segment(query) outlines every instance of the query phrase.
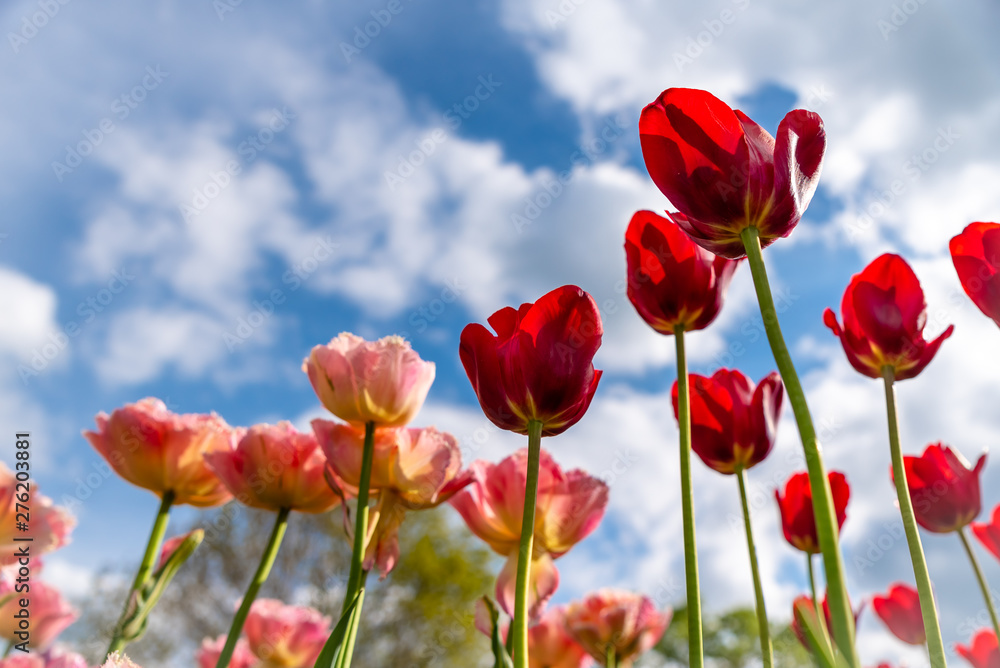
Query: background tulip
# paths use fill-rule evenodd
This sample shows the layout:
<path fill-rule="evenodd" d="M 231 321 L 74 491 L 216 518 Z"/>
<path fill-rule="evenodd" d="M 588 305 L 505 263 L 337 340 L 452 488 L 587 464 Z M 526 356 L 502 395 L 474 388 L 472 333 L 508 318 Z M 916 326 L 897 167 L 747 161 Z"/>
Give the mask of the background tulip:
<path fill-rule="evenodd" d="M 798 110 L 788 112 L 779 125 L 776 139 L 750 118 L 703 90 L 672 88 L 665 91 L 642 111 L 639 123 L 641 147 L 647 169 L 654 183 L 681 213 L 669 215 L 697 243 L 711 252 L 730 258 L 742 257 L 746 252 L 739 233 L 747 227 L 757 227 L 762 248 L 790 233 L 805 211 L 816 189 L 826 145 L 826 137 L 821 118 L 813 112 Z"/>
<path fill-rule="evenodd" d="M 114 652 L 109 655 L 106 661 L 101 668 L 141 668 L 127 657 L 127 656 L 118 652 Z"/>
<path fill-rule="evenodd" d="M 760 463 L 770 452 L 773 446 L 783 398 L 783 386 L 777 372 L 770 373 L 756 386 L 738 370 L 720 369 L 710 377 L 694 374 L 690 376 L 691 398 L 692 448 L 705 464 L 720 473 L 732 474 Z M 678 414 L 678 386 L 675 381 L 672 391 L 673 410 L 676 418 Z"/>
<path fill-rule="evenodd" d="M 960 644 L 955 644 L 955 651 L 964 658 L 975 668 L 1000 668 L 1000 650 L 996 634 L 988 629 L 982 629 L 973 636 L 972 641 L 968 646 Z"/>
<path fill-rule="evenodd" d="M 682 326 L 686 332 L 705 328 L 715 319 L 721 310 L 726 291 L 739 263 L 708 252 L 697 245 L 672 221 L 649 211 L 639 211 L 633 216 L 626 232 L 625 247 L 627 266 L 627 292 L 629 299 L 639 314 L 653 329 L 662 334 L 674 334 L 676 327 Z"/>
<path fill-rule="evenodd" d="M 1000 326 L 1000 224 L 985 222 L 974 222 L 951 240 L 949 246 L 953 261 L 964 290 L 980 310 Z"/>
<path fill-rule="evenodd" d="M 330 633 L 331 620 L 313 608 L 287 605 L 275 599 L 261 599 L 254 602 L 244 628 L 248 646 L 253 654 L 270 666 L 289 668 L 307 668 L 313 665 Z"/>
<path fill-rule="evenodd" d="M 923 331 L 926 320 L 926 303 L 918 279 L 908 264 L 898 255 L 884 254 L 873 261 L 860 273 L 853 277 L 843 296 L 841 310 L 844 323 L 842 329 L 833 311 L 828 308 L 824 311 L 823 321 L 840 339 L 849 361 L 856 370 L 869 377 L 882 379 L 885 366 L 893 367 L 895 381 L 917 376 L 934 357 L 941 344 L 952 334 L 954 327 L 950 326 L 930 343 L 924 339 Z"/>
<path fill-rule="evenodd" d="M 986 462 L 986 453 L 980 456 L 974 468 L 970 468 L 969 462 L 959 453 L 948 446 L 939 443 L 929 445 L 919 457 L 909 456 L 904 457 L 906 476 L 917 522 L 926 530 L 937 533 L 950 533 L 967 525 L 981 513 L 981 500 L 979 475 Z"/>
<path fill-rule="evenodd" d="M 459 355 L 485 415 L 501 429 L 527 435 L 529 421 L 536 420 L 542 422 L 542 436 L 551 436 L 563 432 L 582 418 L 590 404 L 602 372 L 595 370 L 592 361 L 601 343 L 603 332 L 598 309 L 592 297 L 576 286 L 563 286 L 546 294 L 534 303 L 524 303 L 516 310 L 508 306 L 496 312 L 488 320 L 497 336 L 478 323 L 467 324 L 461 335 Z"/>
<path fill-rule="evenodd" d="M 791 628 L 798 641 L 810 652 L 814 651 L 811 647 L 806 633 L 802 624 L 795 613 L 797 608 L 801 608 L 805 611 L 815 611 L 814 599 L 806 595 L 800 595 L 793 600 L 793 611 Z M 832 622 L 828 599 L 826 592 L 821 602 L 824 616 L 823 623 L 828 633 L 831 628 Z M 864 608 L 864 603 L 857 609 L 852 611 L 855 624 Z"/>
<path fill-rule="evenodd" d="M 18 619 L 13 616 L 21 610 L 20 599 L 28 599 L 30 616 L 30 646 L 33 651 L 47 649 L 61 632 L 76 620 L 78 613 L 61 595 L 58 590 L 44 582 L 32 580 L 28 591 L 15 591 L 16 584 L 13 575 L 2 574 L 0 578 L 0 602 L 7 598 L 0 606 L 0 637 L 12 643 L 22 642 L 16 634 L 19 630 Z"/>
<path fill-rule="evenodd" d="M 588 668 L 594 664 L 593 660 L 568 632 L 565 623 L 565 607 L 559 606 L 548 609 L 528 630 L 529 657 L 528 662 L 529 668 Z M 482 599 L 476 601 L 475 625 L 478 630 L 488 637 L 492 637 L 492 629 L 488 611 Z M 501 638 L 506 641 L 509 630 L 509 625 L 501 629 Z"/>
<path fill-rule="evenodd" d="M 205 460 L 239 502 L 252 507 L 273 510 L 287 509 L 312 513 L 324 512 L 335 506 L 339 500 L 324 478 L 326 460 L 313 433 L 298 433 L 287 420 L 275 425 L 257 424 L 246 431 L 234 449 L 213 451 L 205 455 Z"/>
<path fill-rule="evenodd" d="M 972 531 L 981 544 L 988 550 L 998 559 L 1000 559 L 1000 504 L 993 509 L 990 523 L 979 523 L 973 522 L 971 525 Z"/>
<path fill-rule="evenodd" d="M 567 631 L 586 651 L 602 665 L 606 665 L 607 658 L 612 650 L 618 667 L 625 668 L 631 666 L 634 660 L 655 646 L 668 626 L 671 616 L 669 611 L 659 611 L 648 597 L 627 591 L 612 589 L 602 589 L 577 602 L 573 602 L 566 607 L 565 620 Z"/>
<path fill-rule="evenodd" d="M 812 494 L 808 474 L 802 471 L 790 477 L 786 483 L 784 496 L 776 489 L 775 494 L 780 512 L 784 536 L 789 543 L 796 548 L 810 554 L 819 553 L 819 548 L 812 502 Z M 850 488 L 843 473 L 830 471 L 828 478 L 833 496 L 838 528 L 842 527 L 846 517 L 846 509 L 850 495 Z"/>
<path fill-rule="evenodd" d="M 217 662 L 226 640 L 226 635 L 221 635 L 213 640 L 205 638 L 196 654 L 196 658 L 199 668 L 216 668 Z M 241 638 L 237 643 L 229 663 L 229 668 L 252 668 L 259 663 L 258 659 L 251 651 L 245 638 Z"/>
<path fill-rule="evenodd" d="M 423 361 L 406 340 L 398 336 L 388 336 L 371 343 L 351 333 L 342 333 L 328 344 L 315 346 L 302 365 L 320 401 L 334 415 L 359 427 L 373 421 L 377 426 L 402 426 L 410 422 L 422 406 L 435 376 L 435 363 Z"/>
<path fill-rule="evenodd" d="M 209 452 L 232 449 L 235 438 L 234 430 L 215 414 L 207 415 L 194 414 L 178 415 L 168 411 L 163 402 L 153 397 L 114 410 L 110 416 L 100 412 L 95 418 L 98 431 L 85 431 L 84 436 L 119 475 L 129 482 L 163 496 L 167 492 L 173 493 L 173 503 L 205 507 L 221 505 L 231 498 L 229 491 L 204 462 L 202 455 Z"/>
<path fill-rule="evenodd" d="M 891 586 L 885 595 L 876 595 L 872 597 L 872 604 L 876 614 L 886 625 L 893 634 L 903 642 L 914 645 L 923 645 L 926 641 L 926 637 L 917 589 L 901 583 L 896 583 Z"/>
<path fill-rule="evenodd" d="M 18 550 L 25 543 L 13 540 L 17 538 L 31 538 L 31 554 L 36 557 L 61 547 L 69 543 L 69 536 L 76 523 L 75 518 L 63 507 L 55 506 L 50 498 L 38 492 L 37 484 L 34 480 L 24 482 L 19 489 L 15 474 L 4 463 L 0 461 L 0 566 L 14 563 Z M 28 487 L 28 501 L 24 504 L 30 508 L 30 521 L 26 532 L 17 530 L 16 514 L 17 494 L 23 493 L 25 483 Z"/>

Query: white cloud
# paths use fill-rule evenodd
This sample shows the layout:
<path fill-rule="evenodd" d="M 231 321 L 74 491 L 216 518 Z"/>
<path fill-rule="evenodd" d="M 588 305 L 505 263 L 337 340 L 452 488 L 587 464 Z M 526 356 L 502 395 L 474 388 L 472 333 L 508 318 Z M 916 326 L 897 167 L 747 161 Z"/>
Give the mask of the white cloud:
<path fill-rule="evenodd" d="M 11 269 L 0 267 L 0 313 L 4 314 L 0 322 L 0 354 L 11 354 L 21 357 L 29 357 L 37 347 L 50 343 L 49 336 L 58 333 L 59 329 L 55 319 L 57 302 L 56 294 L 51 286 L 41 283 L 26 275 Z"/>

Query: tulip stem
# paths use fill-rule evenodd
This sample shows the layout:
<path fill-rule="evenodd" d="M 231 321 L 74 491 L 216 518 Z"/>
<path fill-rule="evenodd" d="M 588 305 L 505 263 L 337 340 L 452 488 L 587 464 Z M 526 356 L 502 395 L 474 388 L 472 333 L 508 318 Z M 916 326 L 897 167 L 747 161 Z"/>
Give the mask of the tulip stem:
<path fill-rule="evenodd" d="M 606 654 L 605 667 L 608 668 L 617 668 L 617 657 L 615 647 L 613 643 L 609 643 Z"/>
<path fill-rule="evenodd" d="M 956 532 L 960 539 L 970 560 L 984 598 L 991 620 L 996 637 L 1000 639 L 1000 623 L 988 584 L 963 527 Z"/>
<path fill-rule="evenodd" d="M 823 639 L 829 655 L 833 657 L 833 649 L 831 645 L 831 641 L 826 623 L 826 616 L 822 607 L 822 603 L 818 596 L 818 592 L 814 570 L 813 557 L 811 553 L 806 552 L 807 562 L 807 568 L 814 609 L 817 615 L 818 623 L 823 635 Z"/>
<path fill-rule="evenodd" d="M 762 659 L 764 668 L 771 668 L 773 664 L 773 651 L 757 557 L 750 518 L 750 511 L 746 489 L 746 473 L 744 468 L 740 467 L 737 473 L 749 554 L 755 591 L 756 613 L 759 631 Z"/>
<path fill-rule="evenodd" d="M 261 587 L 266 580 L 272 567 L 286 530 L 290 508 L 283 508 L 278 511 L 274 526 L 257 569 L 245 594 L 231 625 L 224 648 L 220 654 L 216 664 L 216 668 L 227 668 L 252 605 Z"/>
<path fill-rule="evenodd" d="M 674 329 L 676 349 L 676 357 L 678 392 L 678 419 L 680 443 L 680 463 L 681 491 L 688 619 L 689 664 L 691 668 L 701 668 L 704 664 L 702 619 L 695 524 L 690 460 L 691 456 L 691 434 L 689 382 L 686 360 L 684 333 L 684 324 L 679 324 Z"/>
<path fill-rule="evenodd" d="M 513 643 L 513 656 L 515 668 L 527 668 L 529 664 L 528 653 L 528 600 L 530 581 L 530 568 L 532 560 L 536 505 L 541 443 L 542 421 L 531 419 L 528 423 L 528 454 L 525 495 L 516 577 L 515 612 L 512 623 Z"/>
<path fill-rule="evenodd" d="M 375 425 L 374 421 L 370 421 L 365 424 L 365 435 L 360 476 L 357 496 L 356 517 L 351 565 L 343 607 L 342 614 L 346 612 L 354 600 L 363 589 L 367 573 L 363 568 L 365 555 L 367 548 L 366 541 L 368 532 L 370 479 L 373 462 Z M 363 598 L 359 598 L 351 617 L 346 636 L 336 663 L 339 668 L 348 668 L 351 662 L 360 619 Z"/>
<path fill-rule="evenodd" d="M 838 526 L 830 487 L 816 434 L 804 392 L 782 334 L 761 251 L 757 227 L 749 226 L 741 232 L 767 337 L 792 408 L 800 435 L 809 477 L 817 532 L 823 559 L 828 589 L 828 600 L 837 644 L 851 668 L 860 668 L 860 661 L 855 644 L 855 631 L 853 615 L 847 595 L 844 566 L 838 543 Z"/>
<path fill-rule="evenodd" d="M 169 490 L 163 493 L 160 506 L 154 522 L 143 558 L 125 601 L 125 606 L 113 632 L 106 656 L 116 651 L 120 651 L 125 647 L 129 640 L 124 637 L 123 632 L 129 615 L 132 610 L 133 595 L 144 586 L 152 571 L 158 555 L 160 551 L 169 520 L 169 512 L 175 498 L 174 492 Z"/>
<path fill-rule="evenodd" d="M 889 436 L 893 477 L 899 507 L 910 554 L 918 591 L 931 667 L 938 668 L 946 666 L 945 654 L 931 582 L 918 530 L 911 498 L 900 444 L 894 384 L 895 376 L 893 366 L 885 365 L 882 370 L 887 410 Z"/>

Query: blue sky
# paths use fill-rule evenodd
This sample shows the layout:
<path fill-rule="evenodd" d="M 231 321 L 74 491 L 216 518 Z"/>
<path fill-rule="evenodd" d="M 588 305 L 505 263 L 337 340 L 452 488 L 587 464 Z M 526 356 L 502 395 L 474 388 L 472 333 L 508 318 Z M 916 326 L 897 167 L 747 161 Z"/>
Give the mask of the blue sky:
<path fill-rule="evenodd" d="M 821 425 L 829 464 L 844 471 L 856 489 L 844 533 L 851 590 L 857 600 L 897 579 L 910 580 L 904 543 L 894 538 L 870 566 L 861 561 L 895 520 L 880 387 L 852 371 L 820 317 L 825 306 L 837 306 L 850 276 L 883 251 L 899 252 L 910 260 L 927 290 L 932 334 L 955 322 L 957 331 L 922 377 L 899 386 L 906 450 L 944 439 L 972 458 L 997 438 L 995 327 L 962 297 L 947 252 L 947 240 L 973 220 L 1000 220 L 1000 88 L 993 4 L 954 8 L 937 2 L 760 3 L 738 0 L 682 7 L 631 0 L 521 0 L 364 2 L 334 9 L 313 1 L 292 9 L 249 2 L 111 2 L 96 8 L 69 2 L 10 2 L 1 11 L 0 81 L 6 97 L 0 116 L 0 194 L 7 214 L 0 226 L 0 298 L 7 316 L 0 325 L 0 421 L 6 431 L 32 430 L 37 478 L 52 498 L 89 495 L 75 507 L 80 523 L 71 546 L 49 558 L 48 577 L 80 594 L 94 568 L 137 555 L 155 508 L 155 498 L 114 478 L 86 487 L 98 457 L 80 435 L 98 413 L 152 394 L 180 412 L 216 411 L 235 426 L 289 418 L 301 425 L 322 412 L 299 366 L 310 348 L 346 330 L 371 338 L 402 332 L 439 373 L 419 422 L 455 432 L 469 456 L 497 460 L 521 443 L 485 423 L 457 357 L 462 326 L 570 282 L 586 288 L 600 303 L 607 333 L 596 364 L 606 372 L 588 417 L 566 435 L 546 444 L 558 461 L 613 478 L 610 510 L 601 530 L 560 561 L 562 601 L 598 583 L 631 587 L 674 603 L 682 577 L 674 426 L 665 394 L 673 380 L 672 340 L 659 338 L 638 319 L 621 290 L 624 230 L 633 211 L 669 206 L 645 174 L 636 131 L 639 110 L 669 86 L 705 87 L 773 131 L 785 111 L 798 106 L 815 109 L 826 121 L 830 144 L 819 191 L 799 228 L 766 251 L 786 333 Z M 734 483 L 705 470 L 695 470 L 706 604 L 716 610 L 752 601 L 741 533 L 729 522 L 738 508 Z M 805 582 L 801 558 L 781 541 L 771 491 L 802 466 L 794 425 L 785 414 L 775 455 L 750 475 L 769 606 L 781 617 Z M 745 267 L 740 269 L 717 325 L 690 337 L 691 369 L 703 373 L 734 365 L 757 380 L 773 368 Z M 967 618 L 980 612 L 965 565 L 951 568 L 958 542 L 926 535 L 932 574 L 941 598 L 946 642 L 968 640 Z M 860 636 L 865 661 L 901 656 L 919 666 L 868 612 Z M 1000 503 L 995 466 L 984 477 L 984 506 Z M 571 182 L 554 195 L 553 178 L 568 169 Z M 983 554 L 992 581 L 1000 584 L 1000 568 Z M 631 462 L 620 475 L 612 472 L 619 458 Z"/>

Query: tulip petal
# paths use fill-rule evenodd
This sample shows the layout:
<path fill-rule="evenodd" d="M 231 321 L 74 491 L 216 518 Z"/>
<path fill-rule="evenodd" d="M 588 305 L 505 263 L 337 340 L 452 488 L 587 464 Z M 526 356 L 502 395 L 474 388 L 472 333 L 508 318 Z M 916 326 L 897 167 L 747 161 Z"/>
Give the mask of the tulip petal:
<path fill-rule="evenodd" d="M 528 620 L 537 620 L 543 613 L 546 605 L 557 589 L 559 581 L 559 574 L 550 555 L 544 553 L 533 558 L 529 573 L 528 606 Z M 516 592 L 516 580 L 518 556 L 515 552 L 507 560 L 497 579 L 495 593 L 498 602 L 509 616 L 514 617 Z"/>

